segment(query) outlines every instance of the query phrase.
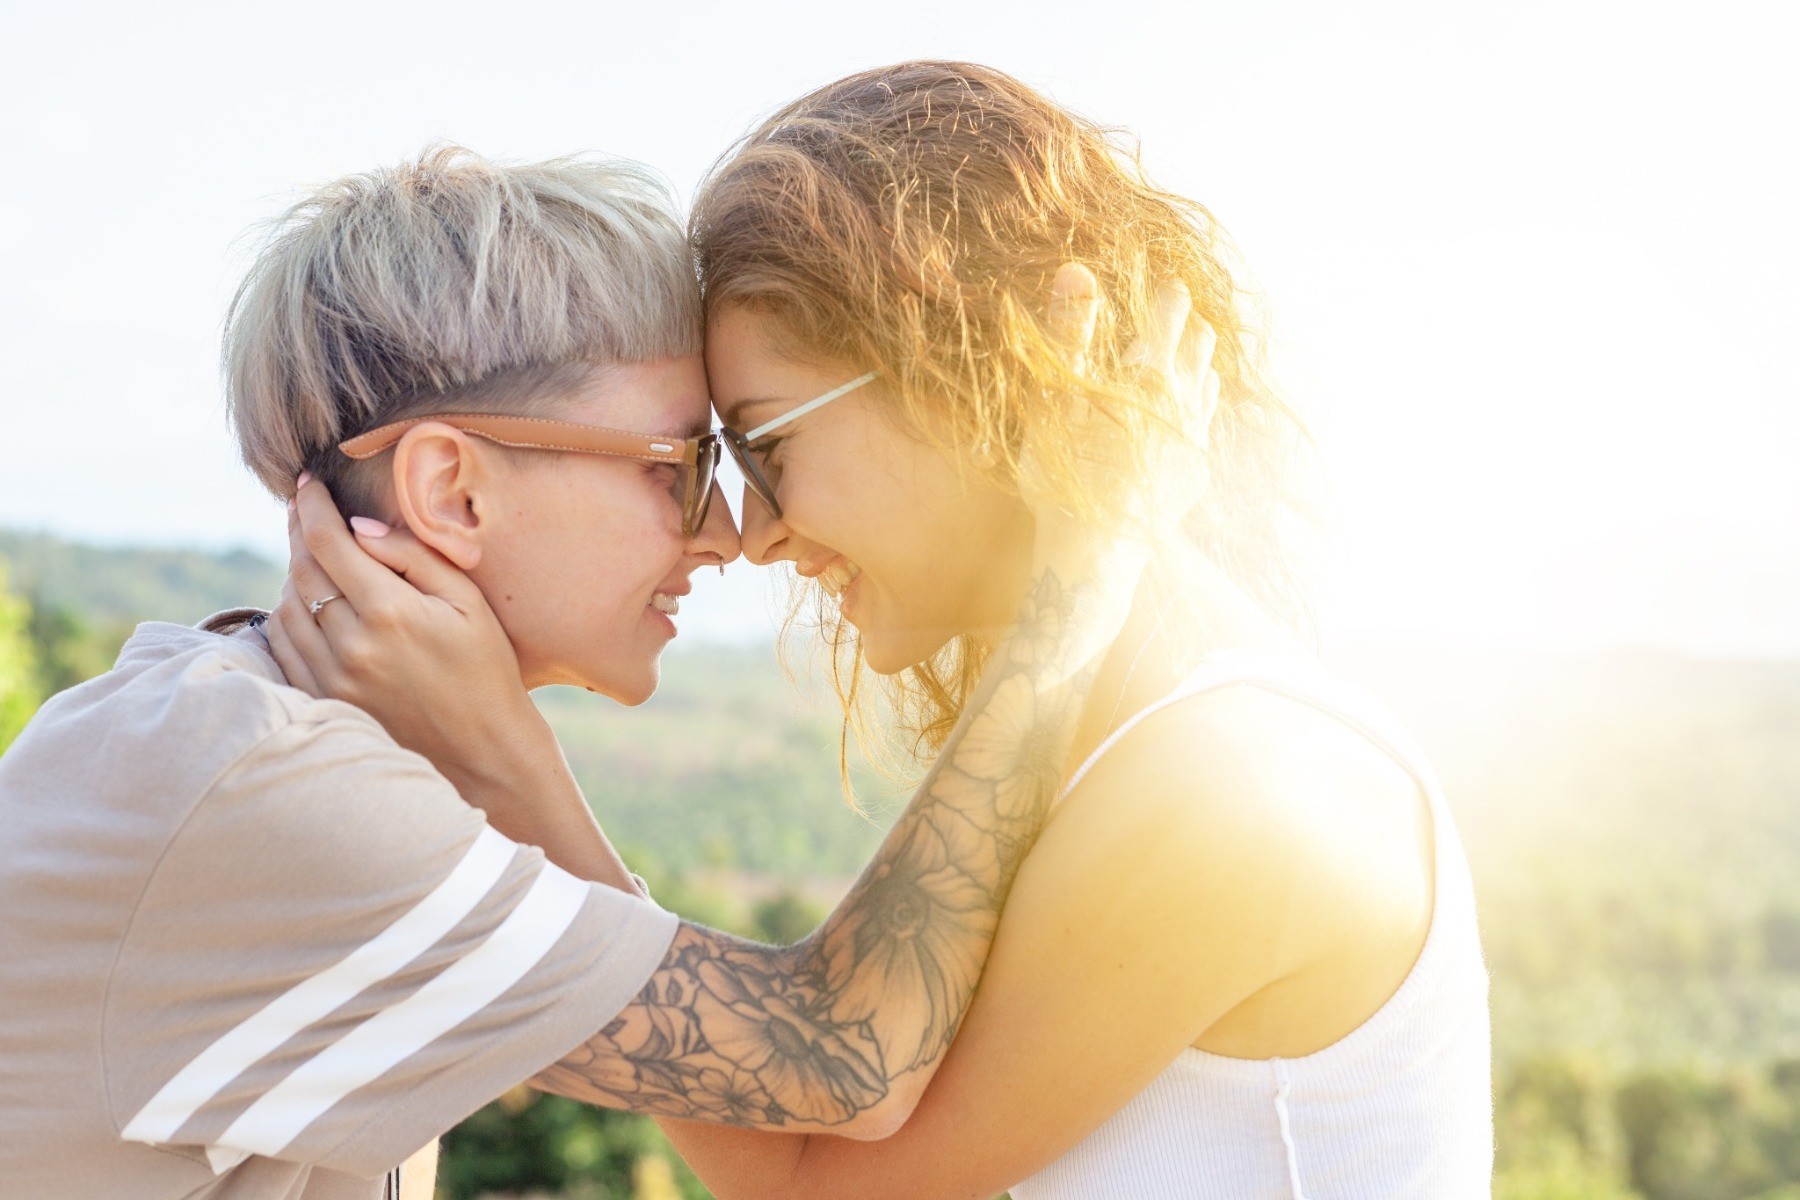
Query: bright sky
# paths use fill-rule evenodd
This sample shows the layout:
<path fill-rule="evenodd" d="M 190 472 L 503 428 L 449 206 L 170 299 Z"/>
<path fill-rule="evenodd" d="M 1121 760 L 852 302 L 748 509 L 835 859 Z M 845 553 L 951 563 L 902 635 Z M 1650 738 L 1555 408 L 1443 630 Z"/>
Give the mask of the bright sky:
<path fill-rule="evenodd" d="M 224 428 L 216 362 L 220 318 L 252 243 L 243 234 L 309 184 L 400 159 L 441 137 L 505 158 L 603 150 L 651 162 L 686 196 L 714 157 L 761 113 L 837 75 L 911 56 L 965 57 L 1002 67 L 1088 115 L 1137 131 L 1153 175 L 1206 203 L 1235 236 L 1275 319 L 1277 371 L 1324 441 L 1338 504 L 1338 535 L 1325 621 L 1332 636 L 1555 644 L 1652 643 L 1700 651 L 1800 654 L 1800 151 L 1800 90 L 1776 5 L 1321 3 L 1255 4 L 739 3 L 431 5 L 316 0 L 305 5 L 8 4 L 0 20 L 9 66 L 0 82 L 0 523 L 114 543 L 281 548 L 282 514 L 238 466 Z M 767 625 L 758 572 L 743 566 L 689 603 L 688 631 L 726 635 Z"/>

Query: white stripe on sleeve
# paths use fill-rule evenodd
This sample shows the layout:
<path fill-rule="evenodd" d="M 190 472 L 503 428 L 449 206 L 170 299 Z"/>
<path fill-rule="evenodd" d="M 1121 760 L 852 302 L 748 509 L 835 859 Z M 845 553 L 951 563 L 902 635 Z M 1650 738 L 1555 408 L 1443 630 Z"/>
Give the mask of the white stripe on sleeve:
<path fill-rule="evenodd" d="M 516 845 L 486 826 L 459 863 L 439 885 L 397 920 L 340 962 L 298 983 L 214 1042 L 170 1079 L 124 1127 L 123 1139 L 157 1145 L 169 1141 L 188 1120 L 239 1075 L 302 1030 L 331 1013 L 353 997 L 397 973 L 454 928 L 478 905 L 501 877 L 517 851 Z"/>
<path fill-rule="evenodd" d="M 406 999 L 379 1012 L 307 1061 L 257 1100 L 221 1136 L 209 1155 L 240 1151 L 274 1157 L 343 1098 L 368 1083 L 491 1003 L 537 965 L 574 921 L 591 887 L 547 863 L 525 897 L 479 947 L 468 953 Z"/>

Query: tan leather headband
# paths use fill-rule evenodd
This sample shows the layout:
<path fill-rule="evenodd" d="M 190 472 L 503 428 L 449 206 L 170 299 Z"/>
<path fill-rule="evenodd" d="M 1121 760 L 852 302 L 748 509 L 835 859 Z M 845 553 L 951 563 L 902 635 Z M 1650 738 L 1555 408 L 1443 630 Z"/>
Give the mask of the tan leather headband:
<path fill-rule="evenodd" d="M 621 456 L 672 463 L 695 462 L 697 455 L 695 439 L 647 435 L 543 418 L 489 414 L 436 414 L 395 422 L 358 435 L 339 444 L 340 451 L 355 460 L 366 460 L 392 447 L 410 427 L 426 422 L 441 422 L 501 445 Z"/>

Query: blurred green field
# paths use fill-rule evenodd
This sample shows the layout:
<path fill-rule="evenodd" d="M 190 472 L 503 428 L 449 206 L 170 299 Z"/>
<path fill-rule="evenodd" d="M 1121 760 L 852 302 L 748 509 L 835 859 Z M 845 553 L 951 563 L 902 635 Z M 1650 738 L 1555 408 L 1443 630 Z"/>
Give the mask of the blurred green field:
<path fill-rule="evenodd" d="M 1497 1196 L 1512 1200 L 1638 1197 L 1647 1200 L 1800 1200 L 1800 760 L 1800 663 L 1690 660 L 1657 651 L 1526 655 L 1390 645 L 1339 650 L 1335 665 L 1388 700 L 1437 762 L 1474 869 L 1493 984 L 1498 1154 Z M 875 846 L 899 792 L 860 764 L 852 773 L 867 814 L 847 806 L 838 779 L 839 726 L 827 693 L 785 680 L 768 646 L 672 650 L 659 694 L 631 712 L 581 692 L 551 691 L 540 698 L 601 821 L 668 908 L 753 936 L 786 941 L 808 930 Z M 193 620 L 226 603 L 268 601 L 280 574 L 254 557 L 102 550 L 0 531 L 0 562 L 11 561 L 10 582 L 0 583 L 0 746 L 40 695 L 104 668 L 133 618 Z M 475 1116 L 446 1139 L 441 1193 L 452 1200 L 527 1194 L 601 1200 L 705 1196 L 648 1122 L 518 1090 Z"/>

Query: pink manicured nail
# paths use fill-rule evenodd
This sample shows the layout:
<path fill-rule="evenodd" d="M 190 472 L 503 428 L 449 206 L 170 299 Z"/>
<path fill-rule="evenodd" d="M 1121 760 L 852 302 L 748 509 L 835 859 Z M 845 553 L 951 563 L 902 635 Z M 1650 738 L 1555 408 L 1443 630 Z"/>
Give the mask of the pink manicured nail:
<path fill-rule="evenodd" d="M 389 526 L 377 520 L 361 516 L 354 516 L 349 519 L 349 525 L 357 534 L 371 538 L 379 538 L 387 536 L 391 531 Z"/>
<path fill-rule="evenodd" d="M 297 480 L 297 489 L 303 487 L 313 479 L 309 471 L 303 471 L 299 476 Z"/>

